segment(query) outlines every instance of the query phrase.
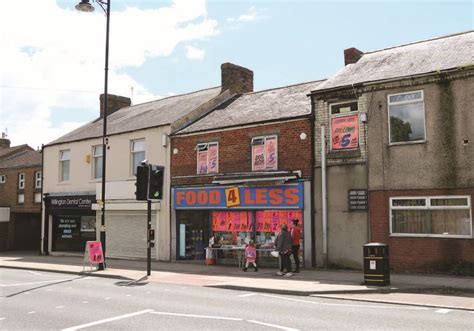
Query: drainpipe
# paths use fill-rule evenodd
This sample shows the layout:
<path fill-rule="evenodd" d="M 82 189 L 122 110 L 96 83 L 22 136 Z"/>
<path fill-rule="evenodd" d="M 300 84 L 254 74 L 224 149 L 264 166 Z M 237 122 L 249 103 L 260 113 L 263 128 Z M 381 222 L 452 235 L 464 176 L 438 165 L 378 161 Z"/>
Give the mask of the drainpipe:
<path fill-rule="evenodd" d="M 313 102 L 312 102 L 312 113 L 309 119 L 311 136 L 311 175 L 310 180 L 311 202 L 311 208 L 310 206 L 311 214 L 311 219 L 310 217 L 311 225 L 311 260 L 311 266 L 316 268 L 316 260 L 315 229 L 315 169 L 315 127 L 316 123 L 315 122 L 315 118 Z"/>
<path fill-rule="evenodd" d="M 323 240 L 322 238 L 324 264 L 327 269 L 328 263 L 328 251 L 327 228 L 327 194 L 326 171 L 326 145 L 325 126 L 321 124 L 321 192 L 322 214 L 322 226 Z"/>

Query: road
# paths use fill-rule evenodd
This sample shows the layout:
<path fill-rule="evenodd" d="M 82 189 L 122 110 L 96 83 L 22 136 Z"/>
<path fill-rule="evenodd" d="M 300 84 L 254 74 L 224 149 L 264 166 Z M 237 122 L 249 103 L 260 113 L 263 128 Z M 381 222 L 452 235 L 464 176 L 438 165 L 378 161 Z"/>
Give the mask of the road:
<path fill-rule="evenodd" d="M 0 330 L 20 329 L 117 330 L 155 329 L 166 330 L 221 330 L 226 328 L 236 330 L 290 330 L 345 329 L 384 330 L 393 329 L 420 330 L 469 330 L 474 324 L 474 313 L 470 311 L 441 309 L 400 305 L 381 304 L 307 297 L 257 293 L 192 286 L 146 282 L 146 280 L 133 283 L 121 280 L 22 270 L 0 269 Z"/>

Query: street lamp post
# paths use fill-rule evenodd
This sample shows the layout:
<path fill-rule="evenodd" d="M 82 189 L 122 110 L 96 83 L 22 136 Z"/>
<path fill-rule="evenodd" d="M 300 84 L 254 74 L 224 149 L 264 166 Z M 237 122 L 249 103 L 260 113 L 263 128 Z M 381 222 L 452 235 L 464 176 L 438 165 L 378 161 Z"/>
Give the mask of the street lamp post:
<path fill-rule="evenodd" d="M 106 242 L 105 219 L 106 184 L 106 159 L 107 147 L 106 149 L 107 141 L 107 118 L 108 96 L 108 71 L 109 49 L 109 37 L 110 15 L 110 8 L 111 0 L 103 1 L 105 0 L 95 0 L 96 3 L 102 8 L 106 15 L 106 36 L 105 59 L 105 64 L 104 91 L 103 116 L 102 150 L 103 160 L 102 164 L 101 199 L 101 217 L 100 240 L 103 248 L 104 262 L 99 265 L 99 270 L 104 270 L 106 266 L 105 260 Z M 81 0 L 80 3 L 75 6 L 76 9 L 83 12 L 90 12 L 94 11 L 94 7 L 91 5 L 89 0 Z"/>

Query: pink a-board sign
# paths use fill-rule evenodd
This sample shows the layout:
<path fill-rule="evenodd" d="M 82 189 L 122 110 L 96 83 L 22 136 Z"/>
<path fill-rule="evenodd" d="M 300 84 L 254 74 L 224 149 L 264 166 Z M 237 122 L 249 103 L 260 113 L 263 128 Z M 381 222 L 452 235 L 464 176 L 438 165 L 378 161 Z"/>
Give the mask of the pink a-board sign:
<path fill-rule="evenodd" d="M 91 264 L 96 264 L 103 263 L 104 259 L 102 245 L 100 241 L 87 241 L 86 246 L 87 244 L 87 249 L 89 256 L 89 260 Z"/>

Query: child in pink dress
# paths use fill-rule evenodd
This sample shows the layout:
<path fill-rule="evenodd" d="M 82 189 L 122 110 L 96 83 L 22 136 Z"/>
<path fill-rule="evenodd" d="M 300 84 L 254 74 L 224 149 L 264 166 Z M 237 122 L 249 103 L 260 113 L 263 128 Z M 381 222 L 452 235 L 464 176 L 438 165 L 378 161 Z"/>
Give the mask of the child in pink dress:
<path fill-rule="evenodd" d="M 248 268 L 250 263 L 252 263 L 254 267 L 254 272 L 258 271 L 257 265 L 256 262 L 256 248 L 255 248 L 253 240 L 250 240 L 248 245 L 245 250 L 245 258 L 246 262 L 243 271 L 247 271 Z"/>

